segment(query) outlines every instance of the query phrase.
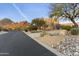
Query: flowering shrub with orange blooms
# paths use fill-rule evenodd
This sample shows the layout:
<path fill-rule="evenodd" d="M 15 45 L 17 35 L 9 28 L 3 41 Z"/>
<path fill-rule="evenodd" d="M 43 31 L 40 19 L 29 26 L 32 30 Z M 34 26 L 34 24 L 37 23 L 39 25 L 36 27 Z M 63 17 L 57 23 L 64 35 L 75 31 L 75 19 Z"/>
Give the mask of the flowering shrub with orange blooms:
<path fill-rule="evenodd" d="M 8 29 L 9 30 L 24 30 L 24 28 L 28 27 L 30 24 L 26 22 L 20 22 L 18 23 L 14 23 L 5 25 L 4 28 Z"/>

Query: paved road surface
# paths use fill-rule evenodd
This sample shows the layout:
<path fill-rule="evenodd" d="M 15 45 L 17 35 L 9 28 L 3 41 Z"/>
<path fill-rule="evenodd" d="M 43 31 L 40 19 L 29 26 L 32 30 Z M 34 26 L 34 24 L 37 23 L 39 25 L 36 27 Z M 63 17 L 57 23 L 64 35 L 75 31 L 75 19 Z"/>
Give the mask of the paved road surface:
<path fill-rule="evenodd" d="M 1 55 L 4 56 L 6 55 L 7 56 L 54 56 L 56 55 L 52 53 L 48 50 L 36 42 L 31 38 L 23 33 L 23 32 L 16 31 L 13 31 L 9 32 L 10 33 L 0 35 L 0 57 Z"/>

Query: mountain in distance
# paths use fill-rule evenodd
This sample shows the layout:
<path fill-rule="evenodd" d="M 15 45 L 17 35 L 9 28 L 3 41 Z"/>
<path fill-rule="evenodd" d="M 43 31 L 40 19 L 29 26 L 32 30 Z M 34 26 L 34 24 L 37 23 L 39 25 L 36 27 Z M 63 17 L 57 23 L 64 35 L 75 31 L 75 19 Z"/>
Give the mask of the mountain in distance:
<path fill-rule="evenodd" d="M 7 18 L 4 18 L 0 20 L 0 26 L 3 26 L 9 24 L 14 23 L 11 19 Z"/>

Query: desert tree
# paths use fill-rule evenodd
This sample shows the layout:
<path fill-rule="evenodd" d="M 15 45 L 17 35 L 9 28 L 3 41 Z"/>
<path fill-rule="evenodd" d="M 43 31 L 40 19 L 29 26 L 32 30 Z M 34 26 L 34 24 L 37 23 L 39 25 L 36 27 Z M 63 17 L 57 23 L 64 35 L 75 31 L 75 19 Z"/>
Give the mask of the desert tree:
<path fill-rule="evenodd" d="M 52 17 L 50 18 L 54 17 L 58 19 L 61 18 L 66 18 L 64 19 L 69 20 L 75 25 L 73 26 L 78 27 L 78 25 L 75 20 L 79 18 L 79 4 L 75 3 L 60 3 L 56 4 L 50 4 L 50 12 L 49 17 Z"/>
<path fill-rule="evenodd" d="M 38 27 L 38 29 L 42 29 L 40 28 L 42 27 L 46 24 L 43 18 L 36 18 L 32 20 L 31 25 Z"/>

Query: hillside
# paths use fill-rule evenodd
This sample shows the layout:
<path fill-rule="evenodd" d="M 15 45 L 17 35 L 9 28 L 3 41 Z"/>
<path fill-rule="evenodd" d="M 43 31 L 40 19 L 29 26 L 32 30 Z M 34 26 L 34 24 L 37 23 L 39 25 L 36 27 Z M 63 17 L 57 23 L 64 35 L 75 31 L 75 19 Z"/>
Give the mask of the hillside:
<path fill-rule="evenodd" d="M 1 19 L 0 22 L 0 26 L 3 26 L 9 24 L 14 23 L 11 19 L 7 18 L 3 18 L 5 19 Z"/>

